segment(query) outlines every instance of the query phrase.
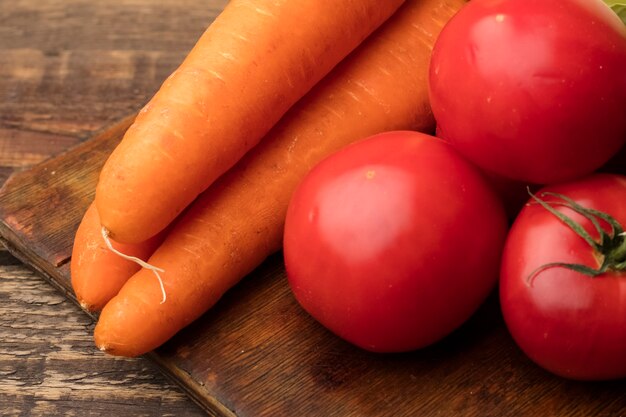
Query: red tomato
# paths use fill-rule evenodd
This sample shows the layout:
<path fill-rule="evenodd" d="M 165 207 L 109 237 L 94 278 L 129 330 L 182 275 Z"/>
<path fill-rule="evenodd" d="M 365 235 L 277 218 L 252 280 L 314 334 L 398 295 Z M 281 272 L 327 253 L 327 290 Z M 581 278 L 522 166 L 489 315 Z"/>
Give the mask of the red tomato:
<path fill-rule="evenodd" d="M 429 83 L 432 109 L 442 135 L 455 145 L 466 157 L 484 169 L 512 179 L 541 184 L 565 181 L 587 174 L 598 168 L 616 152 L 626 139 L 626 28 L 616 15 L 600 0 L 474 0 L 462 8 L 443 29 L 435 45 L 431 62 Z"/>
<path fill-rule="evenodd" d="M 593 278 L 563 267 L 555 266 L 533 273 L 538 267 L 555 262 L 581 264 L 596 268 L 604 257 L 549 211 L 536 203 L 528 203 L 514 223 L 507 239 L 502 262 L 500 286 L 501 305 L 506 323 L 513 337 L 522 350 L 536 363 L 554 373 L 569 378 L 585 380 L 596 380 L 626 377 L 626 271 L 607 272 Z M 549 191 L 565 195 L 583 206 L 607 213 L 626 226 L 626 177 L 607 174 L 597 174 L 578 181 L 546 188 L 536 194 Z M 591 222 L 562 205 L 552 204 L 554 208 L 578 222 L 596 239 L 600 236 Z M 622 246 L 621 261 L 626 262 L 626 237 L 614 239 Z M 544 200 L 551 202 L 560 201 L 555 196 L 544 196 Z M 603 228 L 609 233 L 608 223 L 600 221 Z"/>
<path fill-rule="evenodd" d="M 483 169 L 482 171 L 483 175 L 502 201 L 508 218 L 512 220 L 516 217 L 519 211 L 528 199 L 528 185 L 524 182 L 513 180 Z M 443 135 L 438 126 L 437 125 L 436 136 L 445 141 L 449 142 Z M 539 186 L 533 186 L 533 188 L 537 188 Z"/>
<path fill-rule="evenodd" d="M 367 350 L 383 352 L 413 350 L 435 342 L 459 326 L 475 311 L 497 282 L 499 259 L 507 228 L 506 218 L 500 202 L 478 172 L 443 141 L 417 132 L 393 132 L 378 135 L 348 147 L 323 161 L 310 172 L 294 193 L 287 213 L 284 237 L 284 256 L 289 282 L 297 300 L 319 322 L 341 337 Z"/>

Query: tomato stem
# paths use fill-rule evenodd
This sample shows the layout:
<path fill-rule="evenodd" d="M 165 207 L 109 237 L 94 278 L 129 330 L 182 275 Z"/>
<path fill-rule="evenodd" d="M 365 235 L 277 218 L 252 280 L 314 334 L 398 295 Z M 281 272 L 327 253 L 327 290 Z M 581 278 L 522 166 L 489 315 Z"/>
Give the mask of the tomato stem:
<path fill-rule="evenodd" d="M 626 233 L 620 223 L 614 218 L 608 214 L 591 208 L 584 207 L 565 195 L 551 192 L 542 192 L 540 197 L 551 196 L 557 200 L 549 202 L 532 193 L 528 188 L 531 198 L 554 215 L 592 247 L 602 261 L 598 269 L 586 265 L 557 262 L 545 264 L 533 270 L 527 279 L 527 284 L 532 285 L 533 278 L 544 270 L 555 267 L 560 267 L 569 269 L 591 277 L 596 277 L 608 271 L 626 271 Z M 555 209 L 555 205 L 564 206 L 580 214 L 592 223 L 599 236 L 598 240 L 594 239 L 591 235 L 582 225 L 563 213 Z M 611 229 L 608 233 L 601 225 L 599 220 L 606 222 Z"/>
<path fill-rule="evenodd" d="M 614 253 L 615 259 L 618 263 L 622 264 L 622 268 L 620 269 L 626 269 L 626 232 L 623 232 L 618 235 L 620 236 L 622 241 L 620 246 L 619 244 L 619 246 L 615 248 Z"/>

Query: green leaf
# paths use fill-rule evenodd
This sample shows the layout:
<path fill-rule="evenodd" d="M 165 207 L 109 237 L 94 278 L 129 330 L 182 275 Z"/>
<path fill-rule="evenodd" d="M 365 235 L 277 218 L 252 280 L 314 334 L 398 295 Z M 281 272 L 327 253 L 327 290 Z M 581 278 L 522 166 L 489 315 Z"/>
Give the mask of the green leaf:
<path fill-rule="evenodd" d="M 625 25 L 626 23 L 626 0 L 604 0 L 604 1 L 618 16 L 622 21 Z"/>

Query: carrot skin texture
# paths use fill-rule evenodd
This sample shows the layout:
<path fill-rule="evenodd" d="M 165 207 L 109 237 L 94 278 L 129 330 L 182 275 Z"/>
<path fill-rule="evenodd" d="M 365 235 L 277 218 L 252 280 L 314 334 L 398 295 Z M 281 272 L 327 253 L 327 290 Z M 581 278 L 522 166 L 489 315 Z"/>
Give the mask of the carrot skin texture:
<path fill-rule="evenodd" d="M 232 0 L 201 37 L 181 65 L 164 83 L 158 92 L 142 110 L 102 169 L 96 192 L 96 203 L 103 224 L 118 242 L 139 242 L 147 239 L 166 227 L 194 199 L 259 141 L 291 106 L 397 9 L 404 0 Z"/>
<path fill-rule="evenodd" d="M 348 144 L 375 133 L 391 130 L 411 130 L 434 131 L 434 122 L 428 101 L 427 72 L 433 42 L 444 24 L 463 4 L 463 0 L 409 0 L 387 23 L 291 110 L 260 144 L 196 200 L 149 262 L 164 269 L 163 278 L 168 298 L 164 304 L 159 304 L 161 297 L 158 285 L 149 271 L 141 270 L 127 282 L 120 292 L 103 310 L 95 330 L 95 342 L 99 348 L 114 355 L 138 356 L 159 346 L 214 305 L 225 292 L 256 267 L 268 256 L 281 248 L 285 213 L 293 190 L 308 171 L 324 157 Z"/>
<path fill-rule="evenodd" d="M 83 217 L 75 236 L 70 265 L 71 281 L 74 292 L 78 301 L 85 310 L 92 312 L 100 311 L 109 300 L 115 296 L 127 280 L 142 268 L 138 264 L 124 259 L 110 251 L 106 245 L 101 234 L 100 218 L 93 202 L 88 208 Z M 165 238 L 165 233 L 161 233 L 147 241 L 136 244 L 122 244 L 112 241 L 112 246 L 124 254 L 137 257 L 144 260 L 149 258 Z"/>

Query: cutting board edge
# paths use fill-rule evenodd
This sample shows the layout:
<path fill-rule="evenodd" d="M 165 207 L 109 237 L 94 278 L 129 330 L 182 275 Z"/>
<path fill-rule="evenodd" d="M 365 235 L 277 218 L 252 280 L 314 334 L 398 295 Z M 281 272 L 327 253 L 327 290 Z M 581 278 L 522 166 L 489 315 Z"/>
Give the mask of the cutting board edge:
<path fill-rule="evenodd" d="M 169 361 L 160 356 L 156 350 L 142 356 L 151 361 L 162 374 L 175 384 L 195 403 L 212 417 L 238 417 L 235 413 L 204 390 L 203 386 L 196 381 L 185 371 L 172 365 Z M 59 283 L 66 279 L 61 273 L 48 271 L 37 262 L 38 256 L 21 249 L 12 242 L 10 235 L 15 239 L 19 239 L 9 226 L 0 221 L 0 243 L 5 247 L 7 251 L 58 291 L 67 299 L 74 303 L 85 314 L 95 323 L 98 315 L 84 309 L 74 295 L 71 289 Z"/>
<path fill-rule="evenodd" d="M 158 354 L 158 351 L 153 351 L 143 355 L 157 366 L 161 373 L 180 387 L 187 396 L 212 417 L 237 417 L 237 414 L 231 410 L 213 396 L 209 395 L 202 385 L 193 379 L 189 373 L 180 368 L 171 365 L 171 363 Z"/>
<path fill-rule="evenodd" d="M 24 240 L 25 236 L 17 230 L 6 220 L 9 214 L 0 205 L 0 242 L 8 252 L 74 304 L 95 323 L 99 314 L 90 312 L 82 307 L 71 289 L 71 282 L 67 273 L 63 273 L 60 269 L 69 267 L 71 260 L 71 254 L 56 265 L 40 256 L 34 250 L 30 250 Z M 137 114 L 132 113 L 96 132 L 85 140 L 68 149 L 64 152 L 46 159 L 30 167 L 14 171 L 0 187 L 0 201 L 9 200 L 16 197 L 12 192 L 14 188 L 19 188 L 22 180 L 27 179 L 31 173 L 44 170 L 49 166 L 54 166 L 57 161 L 94 148 L 95 143 L 120 135 L 129 127 Z M 236 414 L 204 389 L 201 383 L 194 380 L 188 372 L 177 367 L 165 357 L 160 355 L 157 349 L 142 356 L 150 360 L 163 375 L 178 386 L 193 401 L 204 411 L 215 417 L 237 417 Z"/>

